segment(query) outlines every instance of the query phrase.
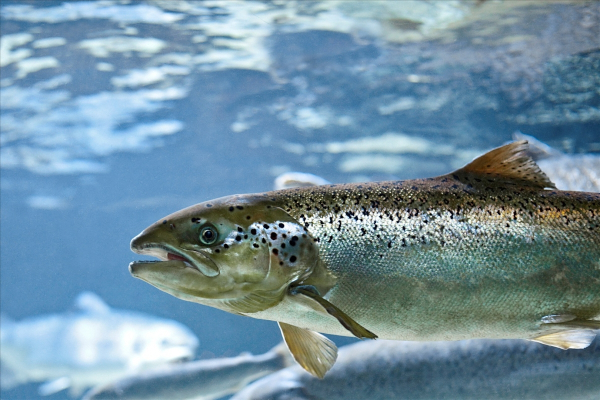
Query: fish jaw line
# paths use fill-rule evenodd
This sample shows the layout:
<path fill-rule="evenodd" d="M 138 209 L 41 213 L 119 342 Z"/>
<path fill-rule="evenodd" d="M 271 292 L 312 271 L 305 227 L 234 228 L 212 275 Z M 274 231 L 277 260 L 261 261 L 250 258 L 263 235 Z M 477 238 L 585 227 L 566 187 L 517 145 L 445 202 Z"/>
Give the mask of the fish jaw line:
<path fill-rule="evenodd" d="M 139 236 L 132 240 L 131 245 L 131 250 L 138 254 L 149 255 L 158 258 L 164 262 L 171 261 L 180 261 L 187 267 L 195 270 L 208 277 L 215 277 L 219 275 L 220 271 L 216 264 L 206 255 L 199 251 L 178 249 L 173 246 L 167 244 L 149 243 L 138 244 L 134 243 Z M 144 263 L 143 261 L 136 263 Z M 200 260 L 196 258 L 197 256 Z"/>
<path fill-rule="evenodd" d="M 169 349 L 163 352 L 163 356 L 166 361 L 172 363 L 182 362 L 187 361 L 191 361 L 195 355 L 193 350 L 186 346 L 177 346 Z"/>

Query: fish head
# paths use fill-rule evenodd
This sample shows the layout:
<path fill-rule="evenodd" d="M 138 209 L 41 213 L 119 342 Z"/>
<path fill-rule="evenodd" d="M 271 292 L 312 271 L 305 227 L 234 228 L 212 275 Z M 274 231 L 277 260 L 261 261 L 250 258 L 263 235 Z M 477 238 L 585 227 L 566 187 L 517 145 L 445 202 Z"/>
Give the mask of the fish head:
<path fill-rule="evenodd" d="M 211 306 L 235 313 L 249 313 L 266 310 L 281 301 L 290 283 L 300 280 L 311 273 L 318 259 L 318 249 L 316 241 L 309 235 L 304 226 L 282 209 L 273 204 L 263 195 L 236 195 L 198 204 L 169 215 L 150 226 L 132 240 L 131 248 L 134 252 L 160 258 L 160 262 L 135 262 L 130 265 L 130 271 L 133 276 L 181 299 Z"/>

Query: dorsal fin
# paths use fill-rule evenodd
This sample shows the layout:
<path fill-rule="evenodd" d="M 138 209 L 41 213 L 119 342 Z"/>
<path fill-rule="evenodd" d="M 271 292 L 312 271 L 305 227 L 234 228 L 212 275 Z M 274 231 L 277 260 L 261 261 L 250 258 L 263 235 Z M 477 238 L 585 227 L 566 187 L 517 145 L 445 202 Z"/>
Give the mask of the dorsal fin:
<path fill-rule="evenodd" d="M 80 293 L 77 297 L 75 301 L 75 308 L 80 311 L 96 314 L 105 314 L 110 313 L 110 308 L 99 296 L 92 292 L 85 291 Z"/>
<path fill-rule="evenodd" d="M 528 143 L 526 140 L 520 140 L 494 149 L 477 158 L 473 161 L 455 172 L 454 174 L 477 175 L 495 179 L 508 183 L 516 183 L 525 185 L 529 187 L 541 189 L 548 188 L 556 188 L 554 184 L 531 158 L 527 155 Z"/>

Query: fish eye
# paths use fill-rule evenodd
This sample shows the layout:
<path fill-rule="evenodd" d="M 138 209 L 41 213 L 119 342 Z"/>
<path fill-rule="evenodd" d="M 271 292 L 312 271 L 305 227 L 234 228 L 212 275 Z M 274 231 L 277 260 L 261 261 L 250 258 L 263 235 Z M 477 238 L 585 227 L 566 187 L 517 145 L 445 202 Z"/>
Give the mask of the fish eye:
<path fill-rule="evenodd" d="M 207 245 L 211 245 L 215 243 L 217 241 L 218 237 L 218 232 L 214 226 L 210 225 L 204 225 L 200 230 L 199 235 L 199 239 L 202 244 Z"/>

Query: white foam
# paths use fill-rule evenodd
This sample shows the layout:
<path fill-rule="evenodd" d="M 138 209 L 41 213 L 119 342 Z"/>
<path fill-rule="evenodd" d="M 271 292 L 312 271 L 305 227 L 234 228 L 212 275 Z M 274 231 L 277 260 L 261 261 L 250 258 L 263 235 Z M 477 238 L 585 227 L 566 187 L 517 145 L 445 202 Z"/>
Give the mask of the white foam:
<path fill-rule="evenodd" d="M 400 156 L 394 156 L 375 154 L 371 155 L 350 156 L 346 158 L 340 163 L 339 168 L 342 172 L 351 172 L 366 171 L 390 173 L 395 173 L 400 172 L 407 164 L 409 162 Z"/>
<path fill-rule="evenodd" d="M 129 73 L 125 75 L 111 78 L 111 83 L 117 87 L 136 87 L 149 85 L 163 81 L 170 75 L 188 75 L 191 71 L 189 67 L 174 65 L 165 65 L 158 67 L 153 67 L 145 69 L 136 69 L 129 71 Z"/>
<path fill-rule="evenodd" d="M 184 97 L 188 94 L 185 89 L 177 87 L 123 92 L 105 92 L 73 98 L 65 91 L 44 91 L 37 88 L 22 88 L 15 86 L 1 89 L 3 114 L 0 123 L 3 131 L 0 135 L 2 168 L 24 168 L 36 173 L 47 174 L 94 173 L 107 171 L 107 167 L 94 158 L 124 151 L 145 151 L 162 144 L 160 137 L 173 134 L 183 129 L 183 122 L 170 119 L 127 125 L 136 120 L 139 114 L 147 115 L 162 109 L 165 101 Z M 13 114 L 10 110 L 17 110 L 20 114 Z"/>
<path fill-rule="evenodd" d="M 91 54 L 97 57 L 107 57 L 111 55 L 111 53 L 119 53 L 136 52 L 142 55 L 149 55 L 160 52 L 167 44 L 162 40 L 154 38 L 141 38 L 121 36 L 113 36 L 111 37 L 84 40 L 79 42 L 78 46 L 86 50 Z"/>
<path fill-rule="evenodd" d="M 27 204 L 32 208 L 38 209 L 51 210 L 61 209 L 66 208 L 67 204 L 65 200 L 59 197 L 46 195 L 34 195 L 36 196 L 31 196 L 26 199 Z"/>
<path fill-rule="evenodd" d="M 51 37 L 49 38 L 45 38 L 34 41 L 32 45 L 35 48 L 47 48 L 61 46 L 66 44 L 67 42 L 65 38 L 59 37 Z"/>
<path fill-rule="evenodd" d="M 28 74 L 39 71 L 43 69 L 51 68 L 55 68 L 60 65 L 59 61 L 54 57 L 49 56 L 47 57 L 27 58 L 17 62 L 17 69 L 16 77 L 19 79 L 25 78 Z"/>
<path fill-rule="evenodd" d="M 71 75 L 67 74 L 61 74 L 47 80 L 38 82 L 33 85 L 34 88 L 46 90 L 55 89 L 56 87 L 64 85 L 70 83 L 72 79 Z"/>
<path fill-rule="evenodd" d="M 3 110 L 8 110 L 15 109 L 27 111 L 45 112 L 60 103 L 70 98 L 70 93 L 66 91 L 44 91 L 39 85 L 41 82 L 33 87 L 25 88 L 14 86 L 4 88 L 0 90 L 0 100 Z M 5 114 L 0 120 L 0 124 L 7 122 L 4 118 L 11 118 L 10 114 Z M 47 80 L 42 82 L 48 83 Z"/>
<path fill-rule="evenodd" d="M 344 142 L 331 142 L 320 145 L 314 145 L 310 148 L 315 151 L 334 153 L 367 153 L 374 152 L 403 154 L 404 153 L 439 155 L 452 155 L 455 151 L 454 146 L 450 145 L 439 144 L 419 137 L 398 133 L 389 132 L 378 137 L 365 137 L 351 140 Z"/>
<path fill-rule="evenodd" d="M 33 40 L 33 35 L 26 33 L 18 33 L 16 34 L 1 35 L 0 40 L 0 67 L 3 67 L 19 61 L 31 56 L 33 52 L 29 49 L 19 49 L 15 51 L 11 51 L 15 48 L 23 45 Z"/>
<path fill-rule="evenodd" d="M 61 5 L 52 7 L 41 7 L 37 8 L 31 5 L 7 5 L 2 8 L 2 17 L 8 20 L 26 21 L 36 23 L 44 22 L 47 23 L 57 23 L 82 19 L 108 19 L 116 22 L 129 23 L 168 24 L 184 18 L 184 14 L 170 13 L 166 13 L 159 8 L 154 6 L 145 4 L 129 5 L 116 5 L 109 2 L 101 2 L 84 1 L 80 2 L 66 2 Z"/>
<path fill-rule="evenodd" d="M 107 72 L 111 72 L 115 70 L 114 65 L 105 62 L 101 62 L 96 64 L 96 68 L 98 71 Z"/>

